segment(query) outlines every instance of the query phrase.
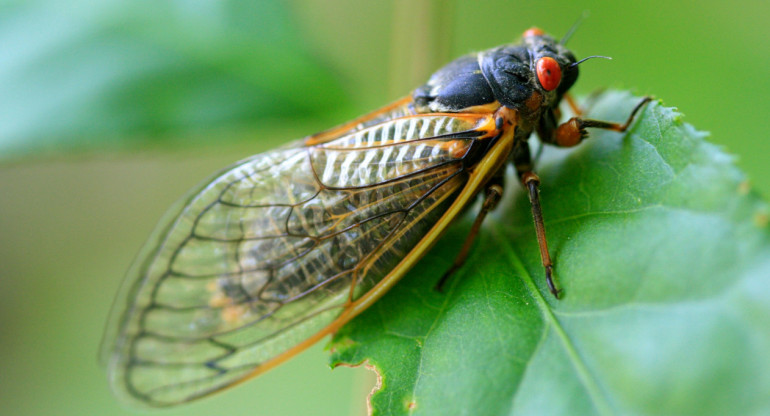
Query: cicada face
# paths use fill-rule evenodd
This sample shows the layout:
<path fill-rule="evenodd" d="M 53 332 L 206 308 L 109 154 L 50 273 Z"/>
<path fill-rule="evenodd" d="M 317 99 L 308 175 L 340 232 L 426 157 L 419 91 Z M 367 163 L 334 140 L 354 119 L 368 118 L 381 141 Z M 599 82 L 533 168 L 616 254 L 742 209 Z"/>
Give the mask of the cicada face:
<path fill-rule="evenodd" d="M 203 183 L 166 216 L 135 262 L 118 297 L 104 341 L 103 355 L 114 391 L 127 400 L 153 406 L 169 406 L 202 397 L 272 368 L 343 325 L 385 293 L 430 247 L 455 218 L 485 189 L 487 197 L 477 220 L 477 226 L 502 192 L 502 172 L 511 160 L 529 193 L 548 282 L 555 295 L 537 191 L 537 178 L 532 171 L 527 138 L 535 129 L 543 142 L 561 145 L 575 144 L 585 135 L 584 126 L 622 130 L 628 126 L 575 118 L 557 127 L 556 106 L 577 77 L 577 63 L 569 51 L 539 30 L 527 30 L 520 44 L 503 46 L 457 59 L 435 73 L 428 82 L 404 99 L 338 127 L 234 164 Z"/>
<path fill-rule="evenodd" d="M 503 105 L 522 111 L 553 108 L 574 83 L 578 75 L 578 65 L 573 65 L 576 61 L 571 52 L 548 36 L 541 35 L 524 36 L 522 45 L 509 45 L 485 51 L 480 55 L 481 69 L 495 96 Z M 543 97 L 535 102 L 529 102 L 534 97 Z"/>

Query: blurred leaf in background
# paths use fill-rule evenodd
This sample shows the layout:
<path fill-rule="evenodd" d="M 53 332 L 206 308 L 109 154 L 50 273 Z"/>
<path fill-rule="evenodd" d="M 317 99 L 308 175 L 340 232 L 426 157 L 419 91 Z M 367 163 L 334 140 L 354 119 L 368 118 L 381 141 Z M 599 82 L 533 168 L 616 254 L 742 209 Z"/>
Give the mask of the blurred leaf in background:
<path fill-rule="evenodd" d="M 331 125 L 342 112 L 351 113 L 349 91 L 327 56 L 316 52 L 305 38 L 290 4 L 282 2 L 190 1 L 3 1 L 0 5 L 0 321 L 4 330 L 0 342 L 0 413 L 17 415 L 72 414 L 132 414 L 110 394 L 103 369 L 97 365 L 96 353 L 110 303 L 130 261 L 164 210 L 196 182 L 236 160 Z M 249 414 L 360 414 L 367 387 L 353 386 L 353 372 L 336 372 L 333 383 L 320 346 L 252 385 L 260 391 L 247 389 L 165 414 Z M 298 384 L 304 400 L 297 401 L 287 386 Z"/>
<path fill-rule="evenodd" d="M 194 133 L 218 127 L 245 124 L 255 127 L 258 121 L 291 120 L 296 123 L 345 106 L 347 102 L 339 78 L 333 75 L 321 56 L 313 52 L 298 35 L 289 10 L 281 2 L 197 1 L 184 2 L 108 1 L 73 0 L 69 1 L 7 2 L 0 13 L 0 43 L 3 47 L 0 65 L 0 155 L 6 159 L 17 155 L 72 148 L 97 149 L 117 145 L 139 148 L 151 141 L 186 140 Z"/>

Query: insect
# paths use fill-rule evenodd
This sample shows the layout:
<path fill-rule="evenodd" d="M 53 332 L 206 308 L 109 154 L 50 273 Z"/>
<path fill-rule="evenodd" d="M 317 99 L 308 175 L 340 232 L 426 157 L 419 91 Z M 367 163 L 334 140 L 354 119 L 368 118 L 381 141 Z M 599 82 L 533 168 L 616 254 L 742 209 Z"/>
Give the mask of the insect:
<path fill-rule="evenodd" d="M 526 31 L 519 42 L 460 57 L 437 71 L 409 96 L 350 122 L 283 147 L 251 157 L 223 170 L 193 192 L 156 232 L 129 271 L 105 335 L 103 353 L 113 390 L 123 398 L 152 406 L 169 406 L 202 397 L 254 376 L 276 366 L 343 325 L 383 295 L 427 251 L 458 214 L 481 194 L 484 200 L 469 235 L 450 271 L 437 282 L 440 287 L 451 271 L 461 266 L 487 213 L 498 203 L 503 191 L 503 172 L 510 161 L 529 196 L 547 284 L 551 292 L 557 296 L 539 200 L 539 180 L 534 171 L 527 139 L 535 131 L 543 142 L 559 146 L 575 146 L 587 136 L 586 127 L 625 131 L 648 97 L 641 101 L 623 124 L 583 119 L 567 93 L 578 77 L 578 65 L 591 57 L 578 61 L 563 44 L 535 28 Z M 560 125 L 558 105 L 564 98 L 579 114 Z"/>

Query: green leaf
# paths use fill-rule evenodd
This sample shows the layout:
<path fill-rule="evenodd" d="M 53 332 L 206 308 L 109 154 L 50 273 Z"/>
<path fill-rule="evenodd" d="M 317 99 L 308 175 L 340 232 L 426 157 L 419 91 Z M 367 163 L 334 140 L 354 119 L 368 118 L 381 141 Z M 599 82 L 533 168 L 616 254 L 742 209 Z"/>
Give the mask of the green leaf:
<path fill-rule="evenodd" d="M 705 134 L 682 122 L 678 111 L 654 103 L 645 108 L 626 135 L 592 130 L 590 139 L 572 151 L 545 150 L 555 156 L 540 166 L 542 204 L 557 279 L 564 292 L 563 300 L 555 300 L 546 289 L 527 197 L 512 179 L 508 182 L 506 198 L 487 221 L 467 263 L 453 276 L 444 294 L 431 290 L 438 277 L 448 268 L 470 226 L 471 212 L 387 295 L 337 333 L 332 342 L 332 365 L 369 363 L 381 375 L 381 387 L 371 398 L 374 415 L 635 414 L 767 414 L 770 410 L 770 247 L 767 207 L 749 188 L 742 174 L 719 148 L 704 141 Z M 640 98 L 612 91 L 599 97 L 587 116 L 605 120 L 624 120 Z"/>

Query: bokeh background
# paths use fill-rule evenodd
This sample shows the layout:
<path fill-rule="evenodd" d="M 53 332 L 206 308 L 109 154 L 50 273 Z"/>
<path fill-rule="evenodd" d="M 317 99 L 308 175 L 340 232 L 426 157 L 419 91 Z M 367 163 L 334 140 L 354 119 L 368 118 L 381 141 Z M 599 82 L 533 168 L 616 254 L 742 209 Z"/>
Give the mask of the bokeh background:
<path fill-rule="evenodd" d="M 581 66 L 581 77 L 574 90 L 579 95 L 610 86 L 655 96 L 680 109 L 689 121 L 734 155 L 760 193 L 770 193 L 770 139 L 766 125 L 770 87 L 770 29 L 767 24 L 770 7 L 763 1 L 637 2 L 591 1 L 368 1 L 356 0 L 232 1 L 0 0 L 0 413 L 10 415 L 133 414 L 113 399 L 97 359 L 98 344 L 111 300 L 127 267 L 162 213 L 185 191 L 215 171 L 239 159 L 339 123 L 405 95 L 442 64 L 461 54 L 512 41 L 524 30 L 536 24 L 560 38 L 586 9 L 591 13 L 568 44 L 578 57 L 596 54 L 613 56 L 613 61 L 594 60 Z M 162 414 L 241 415 L 364 415 L 366 395 L 375 379 L 364 369 L 328 370 L 322 344 L 252 382 L 213 398 Z"/>

